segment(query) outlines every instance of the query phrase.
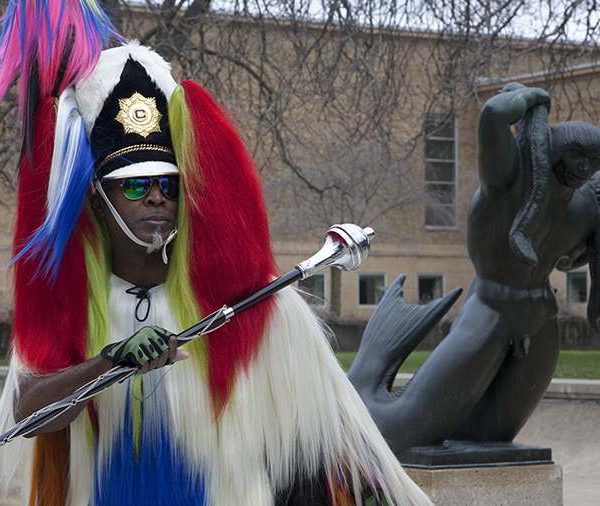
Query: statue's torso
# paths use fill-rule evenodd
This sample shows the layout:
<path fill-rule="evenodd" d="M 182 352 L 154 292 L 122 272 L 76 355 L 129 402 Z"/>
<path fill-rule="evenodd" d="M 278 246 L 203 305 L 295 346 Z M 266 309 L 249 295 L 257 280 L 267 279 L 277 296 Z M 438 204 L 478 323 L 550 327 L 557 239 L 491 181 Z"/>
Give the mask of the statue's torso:
<path fill-rule="evenodd" d="M 544 285 L 560 257 L 570 256 L 584 245 L 597 221 L 597 206 L 594 195 L 586 185 L 575 191 L 569 199 L 559 199 L 553 196 L 536 231 L 536 251 L 538 258 L 538 265 L 531 266 L 518 259 L 511 249 L 509 243 L 509 233 L 515 217 L 523 202 L 524 196 L 522 185 L 518 182 L 501 196 L 485 196 L 478 190 L 472 200 L 469 214 L 468 231 L 468 244 L 469 254 L 474 264 L 478 277 L 491 280 L 517 288 L 536 288 Z"/>

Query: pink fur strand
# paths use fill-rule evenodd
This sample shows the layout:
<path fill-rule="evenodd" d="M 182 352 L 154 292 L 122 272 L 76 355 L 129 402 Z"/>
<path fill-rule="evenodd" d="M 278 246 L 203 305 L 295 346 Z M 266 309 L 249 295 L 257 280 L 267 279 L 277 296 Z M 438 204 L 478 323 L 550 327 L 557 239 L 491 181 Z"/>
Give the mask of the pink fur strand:
<path fill-rule="evenodd" d="M 115 30 L 112 24 L 95 0 L 10 0 L 0 35 L 0 101 L 15 80 L 19 78 L 19 106 L 24 124 L 35 111 L 28 110 L 42 98 L 50 96 L 57 96 L 66 88 L 74 84 L 87 75 L 95 65 L 104 46 L 111 39 L 122 40 Z"/>

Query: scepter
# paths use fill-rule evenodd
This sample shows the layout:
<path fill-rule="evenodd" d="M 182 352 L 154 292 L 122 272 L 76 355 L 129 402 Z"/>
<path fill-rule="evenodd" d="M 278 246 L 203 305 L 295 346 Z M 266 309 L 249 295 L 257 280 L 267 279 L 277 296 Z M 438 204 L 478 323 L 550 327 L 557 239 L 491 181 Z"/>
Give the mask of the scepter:
<path fill-rule="evenodd" d="M 333 225 L 327 230 L 324 244 L 317 253 L 296 265 L 293 269 L 242 300 L 230 306 L 225 306 L 203 318 L 200 322 L 176 335 L 178 347 L 217 330 L 238 314 L 300 279 L 306 279 L 328 267 L 334 267 L 344 270 L 355 270 L 368 255 L 371 241 L 376 231 L 369 227 L 363 228 L 354 224 Z M 116 383 L 122 382 L 140 372 L 137 368 L 128 366 L 117 366 L 78 388 L 73 394 L 40 409 L 12 427 L 0 436 L 0 447 L 20 436 L 27 436 L 61 415 L 71 408 L 89 400 Z"/>

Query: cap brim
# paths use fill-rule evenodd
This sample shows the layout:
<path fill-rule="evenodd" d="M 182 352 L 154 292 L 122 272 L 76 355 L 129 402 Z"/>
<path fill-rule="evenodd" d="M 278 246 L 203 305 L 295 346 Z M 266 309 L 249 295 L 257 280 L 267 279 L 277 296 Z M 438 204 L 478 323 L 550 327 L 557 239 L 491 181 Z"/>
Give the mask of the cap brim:
<path fill-rule="evenodd" d="M 179 173 L 177 166 L 171 163 L 162 161 L 147 161 L 130 164 L 113 171 L 104 176 L 101 180 L 119 179 L 135 177 L 143 177 L 167 175 L 178 175 Z"/>

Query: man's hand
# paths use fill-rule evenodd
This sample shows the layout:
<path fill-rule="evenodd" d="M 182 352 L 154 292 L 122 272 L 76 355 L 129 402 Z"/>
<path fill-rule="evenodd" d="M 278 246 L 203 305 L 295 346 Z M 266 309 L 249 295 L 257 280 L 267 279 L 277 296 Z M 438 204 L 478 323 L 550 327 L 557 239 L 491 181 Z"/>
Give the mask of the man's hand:
<path fill-rule="evenodd" d="M 141 373 L 146 373 L 153 369 L 157 369 L 169 364 L 186 359 L 190 356 L 185 350 L 178 348 L 176 336 L 169 336 L 168 346 L 168 350 L 157 358 L 145 364 L 140 370 Z"/>
<path fill-rule="evenodd" d="M 101 351 L 101 355 L 116 365 L 122 365 L 140 368 L 143 373 L 170 363 L 187 358 L 187 353 L 182 350 L 178 350 L 175 336 L 170 336 L 166 330 L 157 326 L 148 326 L 142 328 L 128 338 L 118 342 L 109 344 Z"/>

